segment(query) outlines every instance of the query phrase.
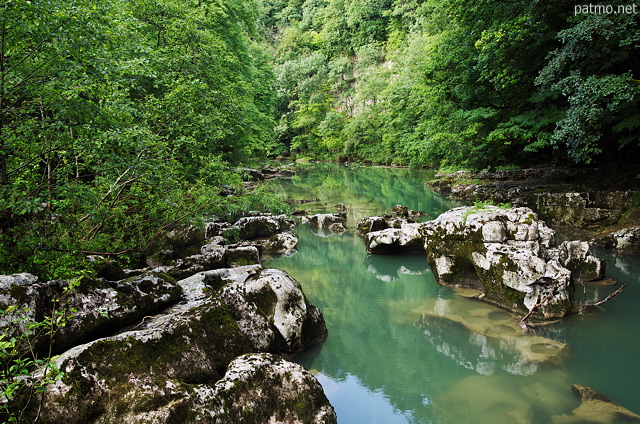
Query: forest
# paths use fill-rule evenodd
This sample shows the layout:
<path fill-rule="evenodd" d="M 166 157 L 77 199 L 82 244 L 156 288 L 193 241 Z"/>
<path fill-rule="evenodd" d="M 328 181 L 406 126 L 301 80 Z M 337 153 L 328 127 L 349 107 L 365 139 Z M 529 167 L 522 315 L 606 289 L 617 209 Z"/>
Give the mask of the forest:
<path fill-rule="evenodd" d="M 264 193 L 243 191 L 239 168 L 279 158 L 306 158 L 446 169 L 480 169 L 537 165 L 604 166 L 614 168 L 636 163 L 639 155 L 640 36 L 637 13 L 631 2 L 609 1 L 612 9 L 578 10 L 574 1 L 448 0 L 33 0 L 7 0 L 0 7 L 0 273 L 31 272 L 46 278 L 62 278 L 79 273 L 86 265 L 86 254 L 102 254 L 132 265 L 174 224 L 208 216 L 230 217 L 244 210 L 281 210 L 284 206 Z"/>

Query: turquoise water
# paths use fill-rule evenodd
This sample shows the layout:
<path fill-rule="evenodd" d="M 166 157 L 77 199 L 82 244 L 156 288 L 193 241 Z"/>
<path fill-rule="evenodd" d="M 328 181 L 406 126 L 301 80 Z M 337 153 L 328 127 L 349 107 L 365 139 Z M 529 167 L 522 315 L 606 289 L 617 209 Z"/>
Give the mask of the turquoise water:
<path fill-rule="evenodd" d="M 295 254 L 269 261 L 266 266 L 284 269 L 300 282 L 309 300 L 323 311 L 329 332 L 327 342 L 295 359 L 316 375 L 338 415 L 339 424 L 372 423 L 518 423 L 586 422 L 565 416 L 580 404 L 570 389 L 573 383 L 590 386 L 635 412 L 640 412 L 640 366 L 635 359 L 640 343 L 640 315 L 637 311 L 640 262 L 638 257 L 597 253 L 606 256 L 609 276 L 630 286 L 595 314 L 575 316 L 537 330 L 537 334 L 525 336 L 516 324 L 519 318 L 436 283 L 424 256 L 375 256 L 367 254 L 362 241 L 353 230 L 362 217 L 388 213 L 393 205 L 400 204 L 426 212 L 432 218 L 457 205 L 426 189 L 424 183 L 432 177 L 424 171 L 322 164 L 305 166 L 292 180 L 271 181 L 269 188 L 283 198 L 298 200 L 318 199 L 293 208 L 310 209 L 315 213 L 333 212 L 335 204 L 342 203 L 349 208 L 347 233 L 325 237 L 316 234 L 305 224 L 298 224 L 299 243 Z M 604 297 L 616 288 L 601 284 L 592 288 L 590 296 Z"/>

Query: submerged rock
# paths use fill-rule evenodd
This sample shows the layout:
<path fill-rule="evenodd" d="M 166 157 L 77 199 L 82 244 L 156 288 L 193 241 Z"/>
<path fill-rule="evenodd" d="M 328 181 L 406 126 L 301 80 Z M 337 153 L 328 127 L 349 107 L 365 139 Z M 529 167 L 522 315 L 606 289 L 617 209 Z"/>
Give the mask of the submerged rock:
<path fill-rule="evenodd" d="M 538 335 L 532 332 L 523 333 L 516 318 L 508 312 L 495 306 L 456 294 L 451 299 L 437 298 L 427 299 L 410 313 L 419 317 L 418 326 L 430 343 L 437 347 L 438 351 L 450 357 L 462 366 L 483 375 L 493 375 L 502 371 L 517 375 L 532 375 L 538 371 L 543 364 L 560 364 L 566 356 L 569 347 L 564 343 Z M 453 323 L 462 325 L 469 332 L 461 334 L 461 329 Z"/>
<path fill-rule="evenodd" d="M 555 424 L 599 423 L 604 424 L 627 423 L 640 423 L 640 416 L 630 411 L 618 404 L 612 401 L 602 394 L 587 386 L 573 385 L 572 390 L 580 400 L 581 404 L 570 413 L 559 416 L 552 417 L 552 422 Z"/>
<path fill-rule="evenodd" d="M 429 263 L 439 283 L 459 287 L 468 287 L 480 289 L 483 299 L 514 311 L 525 312 L 534 309 L 537 316 L 544 318 L 562 317 L 575 308 L 572 297 L 571 273 L 575 271 L 590 279 L 601 278 L 604 270 L 603 261 L 590 255 L 588 247 L 579 243 L 568 243 L 555 250 L 554 233 L 528 208 L 503 209 L 495 206 L 467 207 L 453 209 L 422 225 L 422 231 Z"/>

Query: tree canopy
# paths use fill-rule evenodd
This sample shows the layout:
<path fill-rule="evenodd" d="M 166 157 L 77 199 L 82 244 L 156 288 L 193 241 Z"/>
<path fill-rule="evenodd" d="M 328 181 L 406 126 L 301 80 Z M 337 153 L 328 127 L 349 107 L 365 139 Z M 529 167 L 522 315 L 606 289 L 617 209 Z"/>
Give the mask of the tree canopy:
<path fill-rule="evenodd" d="M 480 168 L 504 165 L 542 163 L 587 163 L 616 160 L 638 154 L 638 78 L 639 68 L 638 15 L 623 1 L 608 2 L 607 7 L 588 13 L 577 11 L 573 2 L 511 1 L 482 0 L 472 3 L 455 0 L 434 1 L 378 0 L 366 1 L 346 0 L 267 2 L 269 24 L 275 33 L 278 139 L 283 150 L 329 158 L 367 159 L 383 163 L 410 163 L 421 166 L 463 166 Z"/>

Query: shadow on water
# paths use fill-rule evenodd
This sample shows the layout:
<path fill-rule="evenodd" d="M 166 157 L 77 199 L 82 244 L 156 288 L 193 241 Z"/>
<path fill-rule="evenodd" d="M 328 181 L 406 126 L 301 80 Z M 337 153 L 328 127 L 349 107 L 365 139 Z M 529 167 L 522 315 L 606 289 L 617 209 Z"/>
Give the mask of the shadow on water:
<path fill-rule="evenodd" d="M 323 311 L 329 332 L 328 341 L 296 359 L 317 375 L 337 413 L 340 424 L 361 423 L 523 423 L 576 422 L 563 416 L 579 405 L 571 389 L 572 383 L 591 386 L 632 410 L 640 410 L 639 368 L 635 364 L 635 353 L 640 346 L 639 315 L 635 310 L 640 264 L 638 258 L 606 255 L 611 277 L 631 284 L 625 292 L 607 304 L 601 313 L 571 317 L 559 323 L 538 329 L 537 334 L 524 335 L 516 322 L 520 318 L 436 283 L 424 256 L 368 256 L 361 240 L 352 232 L 323 238 L 314 234 L 304 223 L 297 230 L 300 240 L 297 254 L 272 260 L 266 266 L 284 269 L 301 283 L 308 298 Z M 353 230 L 361 217 L 388 213 L 393 205 L 402 204 L 412 209 L 426 211 L 433 218 L 455 205 L 425 188 L 429 174 L 403 169 L 348 167 L 324 164 L 307 167 L 292 180 L 274 181 L 271 188 L 285 199 L 321 199 L 302 206 L 317 212 L 333 211 L 333 204 L 342 203 L 349 209 L 348 227 Z M 608 292 L 606 287 L 600 287 L 600 295 Z"/>

